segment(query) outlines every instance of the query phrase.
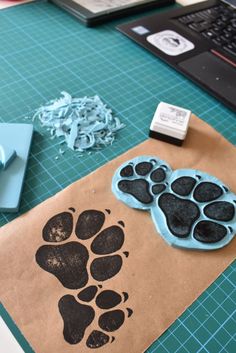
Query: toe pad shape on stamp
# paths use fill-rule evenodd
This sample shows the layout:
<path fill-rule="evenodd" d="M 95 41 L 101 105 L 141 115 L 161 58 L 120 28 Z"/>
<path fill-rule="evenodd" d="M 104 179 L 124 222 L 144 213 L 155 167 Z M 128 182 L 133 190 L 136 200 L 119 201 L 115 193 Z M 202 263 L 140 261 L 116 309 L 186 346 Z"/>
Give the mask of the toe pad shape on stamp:
<path fill-rule="evenodd" d="M 125 163 L 117 170 L 113 178 L 112 185 L 112 189 L 117 198 L 132 208 L 144 209 L 150 209 L 153 204 L 154 206 L 156 195 L 160 194 L 166 187 L 166 181 L 171 173 L 171 169 L 167 163 L 155 157 L 149 156 L 141 156 Z"/>
<path fill-rule="evenodd" d="M 170 245 L 189 249 L 210 250 L 221 248 L 229 243 L 233 238 L 236 232 L 236 195 L 231 192 L 222 182 L 213 176 L 198 170 L 185 169 L 172 171 L 168 164 L 164 161 L 152 156 L 140 156 L 123 164 L 115 173 L 112 183 L 112 189 L 117 198 L 122 201 L 130 207 L 146 210 L 150 211 L 154 223 L 158 232 Z"/>

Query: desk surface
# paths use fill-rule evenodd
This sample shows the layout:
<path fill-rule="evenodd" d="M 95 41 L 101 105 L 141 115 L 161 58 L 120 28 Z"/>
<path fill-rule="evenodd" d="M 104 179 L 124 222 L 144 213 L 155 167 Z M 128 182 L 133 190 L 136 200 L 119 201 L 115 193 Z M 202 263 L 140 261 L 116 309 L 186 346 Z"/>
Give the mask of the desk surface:
<path fill-rule="evenodd" d="M 67 150 L 64 155 L 59 154 L 59 141 L 51 140 L 48 133 L 37 127 L 33 142 L 21 205 L 21 214 L 62 189 L 74 181 L 99 167 L 147 138 L 149 125 L 157 104 L 162 101 L 182 106 L 189 109 L 220 131 L 231 143 L 236 143 L 235 114 L 152 55 L 132 42 L 117 31 L 115 27 L 121 20 L 92 29 L 85 28 L 74 18 L 49 3 L 42 2 L 19 6 L 0 12 L 0 122 L 26 122 L 25 117 L 31 117 L 36 108 L 52 99 L 60 96 L 60 92 L 65 90 L 77 97 L 98 94 L 127 126 L 119 133 L 117 141 L 111 146 L 99 152 L 78 157 L 77 153 Z M 201 296 L 146 352 L 151 353 L 178 353 L 188 352 L 235 353 L 235 328 L 236 315 L 235 311 L 236 293 L 236 263 L 233 263 Z M 19 215 L 0 214 L 0 226 Z M 32 352 L 20 334 L 16 332 L 16 336 L 27 352 Z M 0 313 L 9 321 L 7 313 L 0 306 Z"/>

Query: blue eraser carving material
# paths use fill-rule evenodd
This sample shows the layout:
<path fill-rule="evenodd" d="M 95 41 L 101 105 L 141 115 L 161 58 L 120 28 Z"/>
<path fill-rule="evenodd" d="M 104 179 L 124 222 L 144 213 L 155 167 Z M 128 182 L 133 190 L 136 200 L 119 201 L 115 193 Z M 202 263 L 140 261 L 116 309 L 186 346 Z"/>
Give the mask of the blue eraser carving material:
<path fill-rule="evenodd" d="M 15 124 L 1 123 L 0 126 L 0 212 L 16 212 L 19 210 L 20 200 L 27 163 L 32 139 L 33 133 L 33 124 Z"/>
<path fill-rule="evenodd" d="M 16 151 L 10 147 L 4 144 L 0 141 L 0 170 L 3 169 L 3 170 L 7 169 L 7 168 L 12 162 L 16 156 Z"/>

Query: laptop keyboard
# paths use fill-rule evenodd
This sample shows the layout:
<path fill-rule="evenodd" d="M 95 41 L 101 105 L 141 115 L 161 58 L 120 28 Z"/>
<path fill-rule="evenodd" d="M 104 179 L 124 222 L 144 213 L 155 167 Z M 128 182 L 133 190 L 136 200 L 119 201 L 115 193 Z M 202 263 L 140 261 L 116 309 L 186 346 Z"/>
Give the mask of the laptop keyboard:
<path fill-rule="evenodd" d="M 226 5 L 222 4 L 210 8 L 199 11 L 186 15 L 176 18 L 180 23 L 184 25 L 208 39 L 218 46 L 222 48 L 232 55 L 236 57 L 236 13 L 233 9 Z"/>

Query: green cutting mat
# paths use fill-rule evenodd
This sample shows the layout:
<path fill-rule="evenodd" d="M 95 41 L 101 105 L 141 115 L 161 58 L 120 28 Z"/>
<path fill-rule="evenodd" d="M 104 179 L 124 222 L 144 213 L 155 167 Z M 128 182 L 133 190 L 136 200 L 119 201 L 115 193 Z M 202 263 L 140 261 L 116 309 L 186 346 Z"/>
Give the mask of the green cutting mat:
<path fill-rule="evenodd" d="M 213 126 L 233 143 L 236 143 L 236 118 L 235 114 L 149 53 L 132 42 L 115 30 L 115 26 L 122 21 L 118 21 L 91 29 L 85 28 L 74 18 L 49 3 L 43 2 L 20 6 L 0 12 L 0 122 L 25 122 L 25 116 L 31 117 L 36 108 L 52 99 L 60 96 L 60 92 L 64 90 L 78 97 L 97 94 L 101 97 L 121 120 L 126 124 L 126 128 L 119 132 L 117 140 L 113 145 L 99 152 L 85 155 L 81 157 L 69 150 L 63 155 L 59 154 L 59 142 L 52 140 L 47 132 L 38 128 L 34 136 L 21 205 L 21 213 L 23 213 L 78 179 L 146 139 L 151 119 L 158 103 L 163 100 L 189 109 Z M 147 351 L 147 353 L 206 353 L 236 353 L 236 263 L 234 263 L 200 297 Z M 1 305 L 0 312 L 27 353 L 32 351 Z M 0 224 L 2 225 L 16 217 L 17 215 L 0 214 Z"/>

